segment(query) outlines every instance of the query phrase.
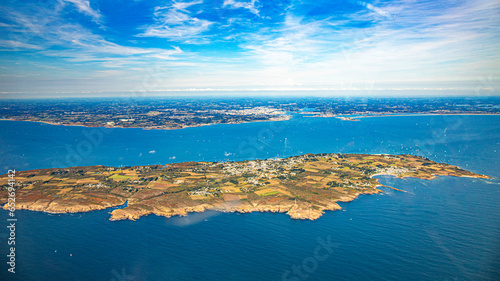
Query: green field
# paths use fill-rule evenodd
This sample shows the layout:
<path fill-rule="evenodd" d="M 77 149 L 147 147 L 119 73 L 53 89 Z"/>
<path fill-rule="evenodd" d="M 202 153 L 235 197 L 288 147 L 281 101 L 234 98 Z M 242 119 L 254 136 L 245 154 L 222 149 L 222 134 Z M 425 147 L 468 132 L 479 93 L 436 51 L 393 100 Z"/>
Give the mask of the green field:
<path fill-rule="evenodd" d="M 108 178 L 115 179 L 132 179 L 135 177 L 131 176 L 129 176 L 123 175 L 115 174 L 113 175 Z"/>
<path fill-rule="evenodd" d="M 271 191 L 273 192 L 269 192 L 259 195 L 262 196 L 267 196 L 277 194 L 281 192 L 275 191 Z"/>

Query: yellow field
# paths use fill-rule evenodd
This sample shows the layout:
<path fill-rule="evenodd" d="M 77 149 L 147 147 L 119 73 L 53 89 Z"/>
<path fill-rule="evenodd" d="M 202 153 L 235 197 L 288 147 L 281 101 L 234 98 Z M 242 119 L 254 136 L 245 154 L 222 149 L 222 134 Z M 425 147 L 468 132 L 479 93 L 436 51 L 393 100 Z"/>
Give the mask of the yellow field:
<path fill-rule="evenodd" d="M 75 182 L 78 184 L 94 184 L 99 183 L 99 180 L 97 180 L 94 178 L 86 178 L 84 179 L 79 179 Z"/>
<path fill-rule="evenodd" d="M 262 196 L 262 194 L 263 194 L 275 191 L 274 189 L 269 188 L 265 188 L 257 191 L 255 191 L 255 195 L 256 194 L 260 196 Z"/>
<path fill-rule="evenodd" d="M 63 188 L 65 189 L 61 189 L 57 194 L 59 195 L 63 195 L 68 192 L 72 190 L 74 188 Z"/>
<path fill-rule="evenodd" d="M 53 178 L 53 176 L 35 176 L 27 179 L 30 181 L 47 181 Z"/>
<path fill-rule="evenodd" d="M 323 169 L 327 169 L 331 167 L 331 164 L 324 162 L 313 162 L 315 163 L 310 163 L 305 166 L 306 167 L 314 168 L 322 170 Z"/>
<path fill-rule="evenodd" d="M 266 196 L 275 194 L 279 193 L 283 193 L 282 191 L 278 189 L 269 188 L 265 188 L 257 191 L 254 193 L 260 196 Z"/>
<path fill-rule="evenodd" d="M 320 172 L 316 169 L 305 167 L 304 170 L 308 172 L 309 172 L 315 173 Z"/>
<path fill-rule="evenodd" d="M 200 195 L 190 195 L 190 198 L 193 200 L 203 200 L 209 198 L 208 196 Z"/>
<path fill-rule="evenodd" d="M 129 179 L 134 180 L 132 179 L 137 179 L 137 177 L 135 177 L 123 175 L 122 175 L 115 174 L 108 178 L 114 179 L 112 180 L 117 181 L 123 181 Z"/>
<path fill-rule="evenodd" d="M 224 194 L 223 197 L 225 201 L 236 201 L 240 200 L 240 197 L 238 195 L 230 194 Z"/>
<path fill-rule="evenodd" d="M 148 185 L 148 187 L 156 189 L 168 189 L 169 187 L 178 186 L 175 184 L 168 183 L 162 182 L 164 183 L 158 182 L 150 182 Z"/>
<path fill-rule="evenodd" d="M 275 179 L 270 179 L 268 180 L 270 183 L 270 185 L 276 185 L 280 183 L 281 182 Z"/>
<path fill-rule="evenodd" d="M 319 176 L 307 176 L 306 179 L 310 179 L 316 181 L 320 181 L 325 177 Z"/>
<path fill-rule="evenodd" d="M 219 188 L 224 191 L 228 191 L 232 193 L 237 193 L 242 191 L 238 188 L 233 186 L 231 186 L 226 185 Z"/>
<path fill-rule="evenodd" d="M 75 179 L 68 179 L 64 181 L 64 184 L 75 184 L 77 180 Z"/>
<path fill-rule="evenodd" d="M 293 197 L 291 193 L 290 192 L 285 190 L 286 189 L 280 188 L 275 189 L 280 192 L 290 197 Z"/>

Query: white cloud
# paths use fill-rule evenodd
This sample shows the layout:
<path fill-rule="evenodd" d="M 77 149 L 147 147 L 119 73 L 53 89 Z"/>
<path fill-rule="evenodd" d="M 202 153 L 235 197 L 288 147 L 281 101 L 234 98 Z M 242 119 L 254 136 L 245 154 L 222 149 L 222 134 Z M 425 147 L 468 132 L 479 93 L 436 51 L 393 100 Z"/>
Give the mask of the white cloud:
<path fill-rule="evenodd" d="M 61 17 L 57 8 L 52 10 L 46 9 L 42 12 L 44 16 L 42 20 L 32 20 L 37 18 L 28 13 L 22 13 L 19 11 L 7 11 L 4 16 L 14 23 L 15 28 L 9 28 L 7 33 L 10 40 L 0 40 L 0 47 L 9 50 L 17 50 L 21 49 L 30 50 L 47 56 L 62 58 L 70 62 L 81 63 L 96 63 L 105 68 L 114 68 L 126 65 L 142 64 L 146 61 L 151 61 L 153 58 L 157 60 L 175 60 L 184 53 L 178 46 L 171 49 L 146 48 L 131 46 L 125 46 L 106 40 L 103 36 L 95 34 L 88 29 L 79 24 L 71 23 Z"/>
<path fill-rule="evenodd" d="M 202 4 L 204 2 L 201 0 L 197 0 L 199 1 L 185 2 L 175 2 L 172 4 L 172 8 L 183 11 L 187 13 L 190 13 L 186 9 L 194 5 Z"/>
<path fill-rule="evenodd" d="M 372 11 L 384 17 L 388 17 L 387 18 L 391 17 L 391 14 L 387 11 L 383 9 L 382 9 L 364 1 L 357 1 L 357 4 L 363 6 Z"/>
<path fill-rule="evenodd" d="M 208 38 L 202 36 L 202 33 L 208 30 L 213 23 L 207 20 L 196 18 L 198 17 L 191 16 L 191 12 L 187 10 L 188 7 L 202 3 L 202 1 L 195 1 L 191 2 L 175 2 L 170 6 L 155 8 L 154 16 L 155 24 L 145 27 L 145 31 L 137 36 L 144 37 L 153 37 L 166 38 L 175 41 L 179 41 L 184 43 L 199 44 L 207 43 L 209 42 Z"/>
<path fill-rule="evenodd" d="M 249 2 L 241 2 L 234 0 L 224 0 L 223 5 L 223 7 L 229 6 L 230 8 L 237 9 L 241 8 L 246 9 L 247 9 L 252 13 L 256 15 L 259 15 L 259 11 L 256 6 L 255 3 L 256 5 L 257 0 L 252 0 Z"/>
<path fill-rule="evenodd" d="M 80 12 L 92 17 L 95 22 L 99 22 L 102 16 L 99 11 L 97 11 L 91 8 L 89 0 L 63 0 L 61 1 L 66 2 L 74 4 L 75 6 L 79 11 Z"/>
<path fill-rule="evenodd" d="M 300 85 L 339 85 L 362 84 L 369 80 L 378 83 L 398 83 L 406 81 L 417 81 L 421 83 L 436 81 L 474 81 L 479 77 L 485 77 L 489 75 L 500 76 L 500 68 L 493 65 L 500 65 L 498 50 L 500 33 L 499 2 L 484 1 L 465 1 L 456 6 L 442 7 L 443 3 L 431 2 L 400 1 L 388 6 L 380 7 L 359 3 L 367 9 L 349 16 L 351 21 L 371 19 L 373 24 L 367 28 L 349 27 L 349 22 L 325 20 L 321 21 L 307 21 L 289 12 L 283 25 L 274 32 L 262 30 L 240 46 L 251 54 L 255 64 L 246 77 L 263 85 L 285 85 L 293 83 Z"/>
<path fill-rule="evenodd" d="M 331 30 L 325 27 L 325 21 L 302 22 L 302 18 L 300 18 L 288 13 L 282 26 L 277 30 L 271 33 L 266 30 L 261 34 L 254 34 L 247 43 L 242 44 L 241 47 L 248 50 L 256 56 L 257 61 L 259 61 L 264 65 L 269 67 L 292 68 L 299 65 L 308 64 L 317 60 L 324 56 L 324 52 L 328 50 L 328 37 L 334 33 Z"/>
<path fill-rule="evenodd" d="M 8 49 L 20 49 L 37 50 L 41 50 L 42 48 L 38 45 L 21 42 L 13 40 L 0 40 L 0 47 L 2 47 Z"/>
<path fill-rule="evenodd" d="M 150 26 L 144 26 L 135 41 L 126 41 L 128 46 L 118 44 L 78 24 L 72 23 L 54 11 L 45 12 L 40 21 L 33 21 L 33 14 L 9 11 L 5 17 L 9 26 L 0 25 L 1 29 L 15 34 L 0 42 L 2 49 L 17 48 L 30 52 L 63 59 L 77 66 L 72 68 L 64 64 L 59 65 L 74 72 L 57 70 L 53 72 L 54 77 L 90 77 L 93 73 L 111 88 L 139 85 L 148 72 L 148 67 L 157 64 L 166 69 L 165 80 L 146 90 L 194 88 L 302 88 L 376 88 L 380 85 L 401 85 L 409 81 L 422 85 L 430 85 L 434 82 L 473 81 L 483 77 L 500 77 L 500 58 L 498 53 L 500 33 L 499 2 L 482 0 L 459 0 L 447 5 L 433 1 L 415 1 L 397 0 L 387 4 L 370 4 L 359 1 L 361 11 L 343 15 L 340 20 L 334 17 L 318 20 L 297 8 L 288 8 L 283 21 L 268 24 L 250 14 L 227 20 L 228 26 L 202 19 L 202 0 L 187 2 L 175 2 L 167 6 L 157 7 L 152 15 L 155 22 Z M 172 45 L 167 49 L 139 47 L 151 40 L 143 37 L 159 37 L 182 43 L 213 43 L 206 46 L 197 46 L 199 53 L 186 52 Z M 246 9 L 259 3 L 253 2 L 223 1 L 226 9 Z M 226 53 L 218 45 L 221 41 L 233 48 Z M 209 37 L 205 32 L 216 27 L 222 31 Z M 203 50 L 216 50 L 217 56 L 204 55 Z M 368 22 L 367 27 L 359 27 L 362 22 Z M 33 67 L 26 67 L 25 72 L 33 71 Z"/>

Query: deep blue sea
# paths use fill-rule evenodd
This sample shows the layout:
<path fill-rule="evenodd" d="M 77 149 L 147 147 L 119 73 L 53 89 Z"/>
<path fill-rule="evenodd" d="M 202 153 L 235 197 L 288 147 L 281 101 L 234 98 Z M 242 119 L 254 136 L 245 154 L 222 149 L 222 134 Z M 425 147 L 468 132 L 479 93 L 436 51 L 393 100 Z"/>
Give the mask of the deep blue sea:
<path fill-rule="evenodd" d="M 28 169 L 102 164 L 115 166 L 126 165 L 161 164 L 186 161 L 227 161 L 288 156 L 320 152 L 414 154 L 492 176 L 492 180 L 446 177 L 430 181 L 415 179 L 397 179 L 387 176 L 379 177 L 384 184 L 403 189 L 406 193 L 386 189 L 384 194 L 362 196 L 353 202 L 340 204 L 344 210 L 327 213 L 317 221 L 292 220 L 287 215 L 266 213 L 239 214 L 210 212 L 168 219 L 155 216 L 144 217 L 137 221 L 109 221 L 109 210 L 78 214 L 55 215 L 28 211 L 17 211 L 16 246 L 16 274 L 7 273 L 7 212 L 0 210 L 0 280 L 203 280 L 207 281 L 242 280 L 500 280 L 500 116 L 403 116 L 364 118 L 358 122 L 344 121 L 334 118 L 310 118 L 295 114 L 291 120 L 280 122 L 264 122 L 230 125 L 218 125 L 169 131 L 133 129 L 111 129 L 58 126 L 29 122 L 0 121 L 0 173 L 6 173 L 8 169 L 24 170 Z"/>

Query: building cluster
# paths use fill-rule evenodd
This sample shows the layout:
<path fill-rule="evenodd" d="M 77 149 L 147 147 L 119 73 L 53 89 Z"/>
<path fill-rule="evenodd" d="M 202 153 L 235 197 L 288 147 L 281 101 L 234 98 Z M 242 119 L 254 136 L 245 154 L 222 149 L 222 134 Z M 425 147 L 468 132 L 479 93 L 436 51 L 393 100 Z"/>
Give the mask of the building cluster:
<path fill-rule="evenodd" d="M 392 167 L 380 168 L 376 168 L 375 170 L 377 174 L 378 174 L 399 175 L 414 171 L 414 170 L 406 168 L 401 167 L 391 166 Z"/>
<path fill-rule="evenodd" d="M 295 166 L 304 162 L 304 159 L 294 158 L 283 159 L 277 158 L 273 158 L 266 160 L 258 160 L 250 161 L 243 163 L 235 163 L 231 162 L 221 163 L 223 172 L 230 175 L 235 176 L 239 176 L 251 174 L 255 175 L 255 177 L 246 179 L 248 183 L 257 184 L 258 179 L 269 179 L 280 176 L 288 176 L 290 172 Z"/>
<path fill-rule="evenodd" d="M 106 185 L 101 183 L 100 181 L 99 183 L 93 184 L 86 184 L 85 187 L 92 188 L 106 188 L 110 187 Z"/>
<path fill-rule="evenodd" d="M 222 171 L 227 174 L 233 176 L 254 175 L 251 177 L 247 177 L 245 181 L 254 186 L 261 186 L 265 184 L 263 181 L 269 179 L 280 177 L 281 178 L 289 178 L 296 175 L 296 170 L 308 161 L 322 157 L 325 158 L 338 158 L 338 155 L 332 154 L 326 154 L 322 156 L 310 155 L 304 155 L 285 159 L 275 158 L 264 160 L 256 160 L 240 163 L 229 162 L 221 163 L 217 163 L 217 165 L 221 165 Z"/>
<path fill-rule="evenodd" d="M 209 112 L 213 113 L 240 116 L 247 116 L 251 115 L 260 116 L 279 115 L 283 115 L 287 113 L 286 112 L 272 107 L 262 106 L 258 106 L 260 107 L 247 108 L 243 109 L 221 110 L 210 110 Z"/>
<path fill-rule="evenodd" d="M 196 190 L 188 192 L 189 195 L 194 196 L 218 196 L 219 191 L 217 188 L 209 187 L 203 187 Z"/>

